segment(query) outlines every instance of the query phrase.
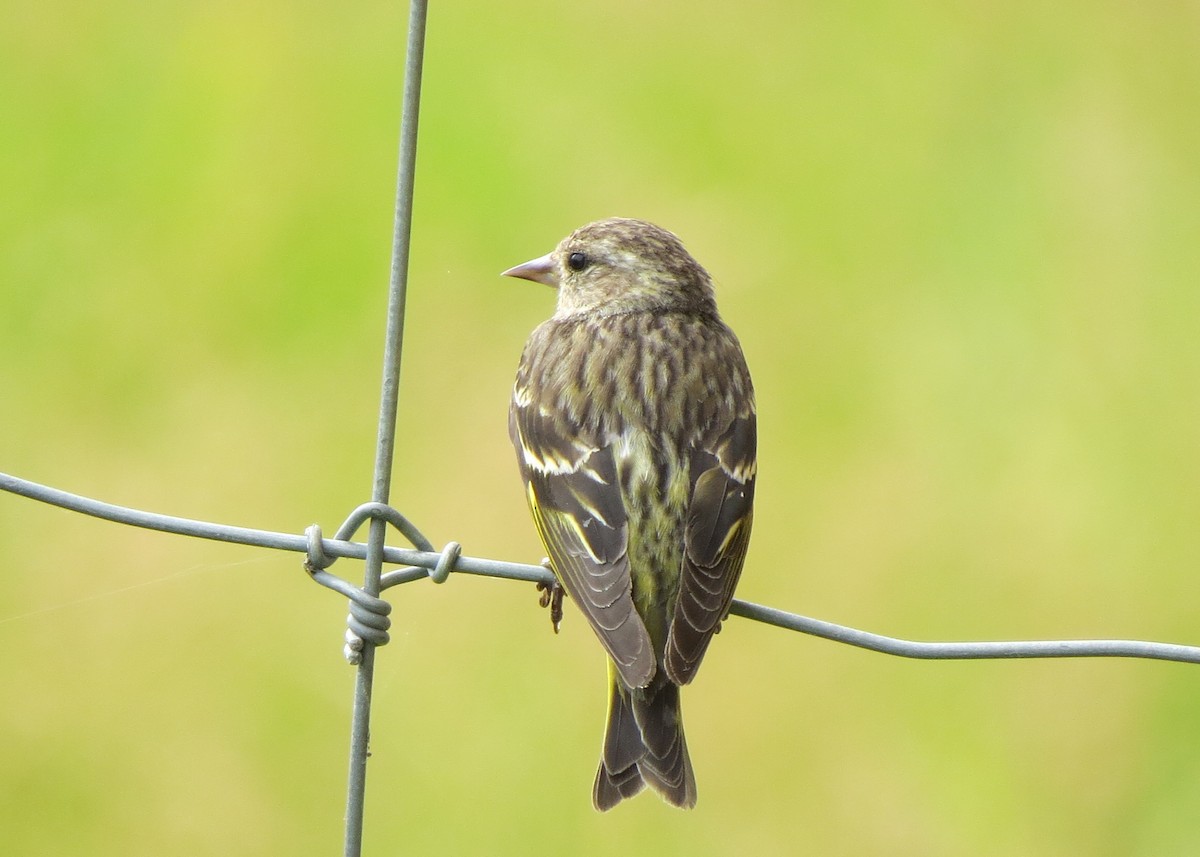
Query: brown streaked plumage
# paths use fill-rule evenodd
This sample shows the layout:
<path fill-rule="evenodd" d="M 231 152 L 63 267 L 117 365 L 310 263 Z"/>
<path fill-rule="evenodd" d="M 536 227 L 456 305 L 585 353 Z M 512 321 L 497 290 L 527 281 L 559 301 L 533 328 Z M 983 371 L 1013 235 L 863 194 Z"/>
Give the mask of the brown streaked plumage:
<path fill-rule="evenodd" d="M 595 806 L 604 811 L 649 785 L 672 805 L 691 807 L 697 791 L 680 718 L 679 687 L 691 681 L 733 597 L 750 535 L 755 477 L 756 416 L 752 383 L 737 339 L 717 314 L 711 279 L 672 233 L 644 221 L 614 218 L 586 225 L 565 238 L 553 252 L 504 273 L 558 287 L 557 312 L 532 333 L 520 361 L 510 412 L 510 431 L 535 522 L 556 574 L 569 596 L 581 609 L 609 655 L 611 691 L 605 740 L 593 792 Z"/>

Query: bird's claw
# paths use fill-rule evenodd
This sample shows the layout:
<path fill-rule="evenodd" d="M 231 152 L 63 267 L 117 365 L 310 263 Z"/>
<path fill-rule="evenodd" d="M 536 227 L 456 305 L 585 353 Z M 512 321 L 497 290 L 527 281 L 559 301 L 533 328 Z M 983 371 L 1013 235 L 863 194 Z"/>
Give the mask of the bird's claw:
<path fill-rule="evenodd" d="M 537 590 L 541 593 L 539 599 L 539 605 L 544 608 L 549 607 L 551 624 L 556 635 L 559 631 L 559 627 L 563 617 L 562 604 L 565 593 L 560 583 L 556 579 L 551 583 L 541 582 L 536 583 Z M 544 559 L 541 564 L 546 568 L 552 571 L 549 559 Z"/>

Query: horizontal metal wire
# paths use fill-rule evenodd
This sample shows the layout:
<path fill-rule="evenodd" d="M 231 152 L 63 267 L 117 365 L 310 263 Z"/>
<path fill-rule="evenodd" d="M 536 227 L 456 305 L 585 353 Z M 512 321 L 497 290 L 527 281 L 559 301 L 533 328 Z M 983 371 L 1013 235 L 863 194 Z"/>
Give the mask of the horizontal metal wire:
<path fill-rule="evenodd" d="M 460 555 L 457 542 L 438 552 L 400 513 L 382 504 L 368 503 L 355 509 L 333 539 L 322 538 L 314 525 L 305 536 L 200 521 L 137 510 L 99 501 L 0 473 L 0 490 L 106 520 L 175 534 L 309 554 L 309 572 L 320 582 L 385 617 L 390 606 L 324 570 L 338 557 L 365 559 L 367 545 L 347 540 L 362 522 L 375 518 L 385 519 L 423 550 L 386 546 L 383 553 L 385 562 L 405 567 L 384 574 L 381 589 L 427 577 L 444 580 L 449 571 L 553 585 L 555 576 L 545 567 Z M 736 599 L 729 614 L 837 642 L 887 654 L 918 659 L 972 659 L 1122 657 L 1200 663 L 1200 647 L 1140 640 L 1064 640 L 955 642 L 925 642 L 888 637 Z"/>
<path fill-rule="evenodd" d="M 932 642 L 907 640 L 880 635 L 736 599 L 730 610 L 731 614 L 834 641 L 878 652 L 916 659 L 999 659 L 1022 658 L 1121 657 L 1200 663 L 1200 647 L 1169 643 L 1131 640 L 1059 640 L 956 642 Z"/>

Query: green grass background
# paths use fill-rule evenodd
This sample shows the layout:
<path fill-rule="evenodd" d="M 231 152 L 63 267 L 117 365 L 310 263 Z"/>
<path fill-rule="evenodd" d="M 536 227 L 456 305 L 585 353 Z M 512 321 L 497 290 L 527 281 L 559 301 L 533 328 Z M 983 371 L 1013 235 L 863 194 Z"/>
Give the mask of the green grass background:
<path fill-rule="evenodd" d="M 613 214 L 647 217 L 676 231 L 718 280 L 724 315 L 740 334 L 759 388 L 760 502 L 741 597 L 881 632 L 924 639 L 1127 637 L 1200 642 L 1200 16 L 1194 3 L 708 3 L 434 2 L 430 13 L 394 502 L 438 545 L 455 538 L 472 555 L 536 562 L 540 555 L 505 432 L 512 372 L 527 332 L 551 311 L 552 293 L 497 273 L 546 250 L 577 224 Z M 299 533 L 314 520 L 331 530 L 370 493 L 406 12 L 399 3 L 6 4 L 0 59 L 0 470 L 114 502 L 191 517 Z M 379 655 L 365 835 L 368 854 L 1192 855 L 1200 845 L 1200 672 L 1150 661 L 910 663 L 732 619 L 684 700 L 701 801 L 685 815 L 647 796 L 601 817 L 589 805 L 604 706 L 602 656 L 572 607 L 556 639 L 529 585 L 465 577 L 393 590 L 394 641 Z M 332 854 L 341 848 L 352 672 L 340 659 L 344 601 L 307 581 L 296 556 L 131 530 L 3 495 L 0 499 L 0 833 L 6 854 Z"/>

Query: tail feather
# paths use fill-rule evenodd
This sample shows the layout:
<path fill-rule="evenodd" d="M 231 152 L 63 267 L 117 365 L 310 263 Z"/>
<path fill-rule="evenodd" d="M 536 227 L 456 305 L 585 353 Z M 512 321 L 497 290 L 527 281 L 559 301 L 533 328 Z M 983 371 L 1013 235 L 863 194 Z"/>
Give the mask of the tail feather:
<path fill-rule="evenodd" d="M 625 689 L 615 673 L 610 673 L 610 696 L 602 755 L 603 767 L 614 774 L 633 767 L 646 755 L 647 749 L 643 741 L 642 732 L 629 691 Z"/>
<path fill-rule="evenodd" d="M 634 717 L 638 725 L 646 752 L 639 764 L 639 770 L 649 786 L 670 803 L 678 807 L 691 808 L 696 801 L 696 787 L 681 720 L 679 687 L 671 682 L 664 680 L 657 693 L 647 698 L 642 692 L 634 691 L 632 696 Z"/>
<path fill-rule="evenodd" d="M 614 807 L 623 800 L 635 796 L 643 790 L 646 784 L 636 765 L 634 765 L 611 774 L 602 761 L 598 769 L 593 788 L 593 804 L 598 811 L 606 811 Z"/>
<path fill-rule="evenodd" d="M 613 674 L 610 678 L 611 688 L 608 718 L 602 756 L 593 788 L 593 801 L 597 810 L 604 811 L 637 794 L 647 785 L 669 803 L 680 808 L 692 808 L 696 801 L 696 785 L 681 721 L 679 688 L 664 678 L 655 680 L 648 688 L 629 690 Z"/>

